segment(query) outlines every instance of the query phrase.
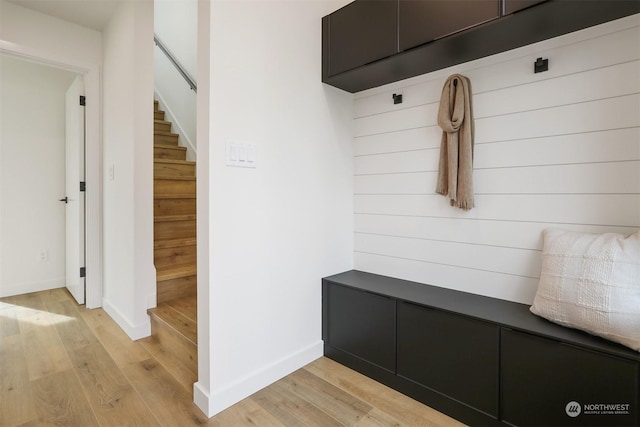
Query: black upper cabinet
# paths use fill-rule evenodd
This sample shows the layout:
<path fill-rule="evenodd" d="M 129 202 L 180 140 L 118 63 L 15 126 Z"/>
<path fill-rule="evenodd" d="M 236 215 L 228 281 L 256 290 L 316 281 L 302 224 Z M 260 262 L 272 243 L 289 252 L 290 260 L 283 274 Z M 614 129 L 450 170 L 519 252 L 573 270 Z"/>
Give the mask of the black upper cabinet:
<path fill-rule="evenodd" d="M 495 19 L 500 17 L 500 0 L 455 0 L 435 1 L 413 0 L 399 0 L 399 50 L 403 51 Z"/>
<path fill-rule="evenodd" d="M 634 14 L 640 13 L 640 0 L 382 0 L 357 0 L 322 19 L 322 82 L 352 92 L 356 92 L 434 71 L 538 42 Z M 505 11 L 501 17 L 500 8 Z"/>
<path fill-rule="evenodd" d="M 510 14 L 526 8 L 538 4 L 547 0 L 504 0 L 504 14 Z"/>
<path fill-rule="evenodd" d="M 357 0 L 326 17 L 327 22 L 322 24 L 328 31 L 328 39 L 324 42 L 328 44 L 329 54 L 328 75 L 335 75 L 392 55 L 397 53 L 397 0 Z"/>

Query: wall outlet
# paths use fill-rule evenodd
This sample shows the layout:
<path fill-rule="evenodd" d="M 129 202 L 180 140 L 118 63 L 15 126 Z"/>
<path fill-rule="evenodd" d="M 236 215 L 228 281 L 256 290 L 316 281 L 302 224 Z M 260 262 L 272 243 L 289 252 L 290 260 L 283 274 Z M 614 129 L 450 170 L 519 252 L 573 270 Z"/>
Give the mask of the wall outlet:
<path fill-rule="evenodd" d="M 45 250 L 41 250 L 38 255 L 38 258 L 39 262 L 48 262 L 49 260 L 49 256 L 48 251 L 46 248 Z"/>

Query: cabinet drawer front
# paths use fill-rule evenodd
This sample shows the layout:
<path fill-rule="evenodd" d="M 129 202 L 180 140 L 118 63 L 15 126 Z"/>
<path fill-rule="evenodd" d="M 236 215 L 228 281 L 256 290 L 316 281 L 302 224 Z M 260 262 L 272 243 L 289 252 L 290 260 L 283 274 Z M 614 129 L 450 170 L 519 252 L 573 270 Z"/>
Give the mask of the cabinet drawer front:
<path fill-rule="evenodd" d="M 436 1 L 414 0 L 399 0 L 399 42 L 400 52 L 451 34 L 500 17 L 500 2 L 496 0 L 442 0 Z"/>
<path fill-rule="evenodd" d="M 398 302 L 398 359 L 397 364 L 398 375 L 419 383 L 426 387 L 465 403 L 497 418 L 498 408 L 499 327 L 488 323 L 404 302 Z"/>
<path fill-rule="evenodd" d="M 611 356 L 571 346 L 552 340 L 503 328 L 502 335 L 502 418 L 513 425 L 524 426 L 554 425 L 573 426 L 634 426 L 638 424 L 638 383 L 639 379 L 638 364 Z M 577 402 L 578 407 L 570 402 Z"/>
<path fill-rule="evenodd" d="M 329 15 L 328 23 L 329 75 L 334 75 L 369 63 L 397 53 L 397 5 L 396 0 L 386 0 L 366 1 L 358 0 Z"/>
<path fill-rule="evenodd" d="M 505 0 L 505 14 L 510 14 L 542 2 L 547 0 Z"/>
<path fill-rule="evenodd" d="M 325 289 L 325 313 L 327 320 L 325 335 L 326 344 L 374 364 L 391 372 L 395 372 L 395 344 L 396 340 L 395 325 L 396 307 L 395 300 L 377 295 L 338 285 L 326 284 Z"/>

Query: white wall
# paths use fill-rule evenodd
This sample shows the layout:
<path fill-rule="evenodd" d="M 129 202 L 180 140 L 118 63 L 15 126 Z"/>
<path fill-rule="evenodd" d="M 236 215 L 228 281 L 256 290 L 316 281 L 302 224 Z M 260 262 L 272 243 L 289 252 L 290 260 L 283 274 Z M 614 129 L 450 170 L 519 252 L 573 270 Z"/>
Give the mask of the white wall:
<path fill-rule="evenodd" d="M 59 201 L 65 194 L 65 92 L 75 77 L 74 73 L 45 66 L 6 55 L 0 55 L 0 297 L 61 287 L 65 285 L 65 204 Z M 48 261 L 39 261 L 40 251 L 48 252 Z"/>
<path fill-rule="evenodd" d="M 166 46 L 191 76 L 196 76 L 198 59 L 197 54 L 197 24 L 198 0 L 156 0 L 154 3 L 154 32 Z"/>
<path fill-rule="evenodd" d="M 199 381 L 195 387 L 195 401 L 208 415 L 212 415 L 283 376 L 322 355 L 321 326 L 321 277 L 352 269 L 352 95 L 321 84 L 321 17 L 347 2 L 292 2 L 286 1 L 211 2 L 209 119 L 208 200 L 203 201 L 199 190 L 199 203 L 208 203 L 209 238 L 199 240 L 199 248 L 207 244 L 209 282 L 197 284 L 207 292 L 199 295 Z M 257 148 L 257 169 L 225 167 L 225 142 L 230 139 L 252 142 Z"/>
<path fill-rule="evenodd" d="M 153 75 L 153 2 L 123 2 L 115 12 L 103 33 L 104 71 L 104 99 L 103 103 L 104 179 L 104 308 L 133 340 L 150 334 L 150 325 L 146 310 L 149 306 L 155 305 L 155 270 L 153 266 L 153 125 L 151 118 L 153 109 L 153 83 L 149 76 Z M 114 179 L 110 179 L 109 171 L 112 167 Z"/>
<path fill-rule="evenodd" d="M 167 120 L 173 122 L 173 132 L 179 134 L 179 145 L 187 147 L 187 160 L 196 160 L 196 94 L 160 48 L 156 47 L 154 51 L 154 75 L 156 97 L 159 101 L 162 109 L 166 112 Z M 197 82 L 197 12 L 198 4 L 197 0 L 156 0 L 154 8 L 154 31 L 161 41 L 191 77 Z"/>
<path fill-rule="evenodd" d="M 15 5 L 4 0 L 0 0 L 0 52 L 6 52 L 64 69 L 83 74 L 87 99 L 86 113 L 86 210 L 86 230 L 87 234 L 86 249 L 87 286 L 86 303 L 89 308 L 101 306 L 102 300 L 102 191 L 100 156 L 101 148 L 100 120 L 101 96 L 100 69 L 102 60 L 101 33 Z"/>
<path fill-rule="evenodd" d="M 44 60 L 56 63 L 63 67 L 71 66 L 89 69 L 92 64 L 100 65 L 101 61 L 101 33 L 84 27 L 25 8 L 5 0 L 0 0 L 0 38 L 3 42 L 2 48 L 12 49 L 26 55 L 35 56 Z"/>
<path fill-rule="evenodd" d="M 634 233 L 640 226 L 640 15 L 636 15 L 576 33 L 357 94 L 355 98 L 354 255 L 356 269 L 523 303 L 531 303 L 537 287 L 541 260 L 541 231 L 548 226 L 591 232 Z M 462 73 L 472 80 L 476 133 L 474 182 L 477 206 L 468 213 L 449 206 L 447 198 L 435 194 L 441 131 L 435 122 L 439 98 L 445 78 L 452 73 Z M 534 74 L 532 66 L 537 57 L 549 58 L 549 72 Z M 393 105 L 392 93 L 403 93 L 404 104 Z"/>
<path fill-rule="evenodd" d="M 209 262 L 210 258 L 209 201 L 209 184 L 210 180 L 209 163 L 209 144 L 211 130 L 210 123 L 210 107 L 211 57 L 211 6 L 209 0 L 198 0 L 198 61 L 197 70 L 199 78 L 200 91 L 197 97 L 197 138 L 200 143 L 199 155 L 201 160 L 196 168 L 197 192 L 197 271 L 197 320 L 199 325 L 197 329 L 198 339 L 198 382 L 193 385 L 194 403 L 204 412 L 213 415 L 213 410 L 210 406 L 211 374 L 211 347 L 212 341 L 209 333 L 211 321 L 210 302 L 210 273 Z"/>

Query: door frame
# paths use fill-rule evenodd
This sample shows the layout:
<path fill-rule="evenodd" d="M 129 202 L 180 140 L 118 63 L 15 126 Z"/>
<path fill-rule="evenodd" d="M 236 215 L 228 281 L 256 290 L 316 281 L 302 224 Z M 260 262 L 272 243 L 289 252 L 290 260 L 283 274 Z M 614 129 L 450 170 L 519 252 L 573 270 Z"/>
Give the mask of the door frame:
<path fill-rule="evenodd" d="M 102 306 L 103 279 L 102 222 L 102 151 L 101 128 L 101 91 L 100 68 L 99 64 L 78 62 L 69 62 L 68 58 L 59 57 L 48 52 L 38 51 L 25 46 L 0 40 L 0 52 L 34 62 L 77 73 L 83 75 L 85 87 L 86 104 L 85 111 L 85 173 L 86 191 L 85 195 L 86 277 L 86 290 L 85 303 L 87 308 L 96 308 Z"/>
<path fill-rule="evenodd" d="M 84 304 L 86 298 L 85 275 L 80 272 L 85 268 L 85 196 L 84 191 L 81 187 L 85 180 L 85 106 L 82 100 L 85 96 L 84 85 L 84 74 L 75 74 L 74 80 L 67 88 L 65 94 L 65 218 L 66 228 L 65 232 L 66 240 L 65 244 L 66 286 L 70 293 L 79 304 Z"/>

